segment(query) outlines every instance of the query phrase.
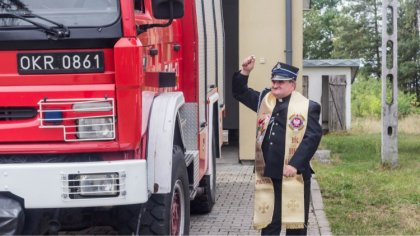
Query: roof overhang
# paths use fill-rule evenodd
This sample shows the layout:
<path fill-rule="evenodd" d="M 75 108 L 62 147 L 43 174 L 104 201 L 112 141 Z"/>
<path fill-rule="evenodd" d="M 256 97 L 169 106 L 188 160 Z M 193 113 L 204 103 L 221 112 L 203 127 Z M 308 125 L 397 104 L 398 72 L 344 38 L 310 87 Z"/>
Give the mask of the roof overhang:
<path fill-rule="evenodd" d="M 359 59 L 324 59 L 322 60 L 303 60 L 303 68 L 324 68 L 328 67 L 333 68 L 350 68 L 351 70 L 351 83 L 353 83 L 357 74 L 359 68 L 361 64 L 361 60 Z"/>

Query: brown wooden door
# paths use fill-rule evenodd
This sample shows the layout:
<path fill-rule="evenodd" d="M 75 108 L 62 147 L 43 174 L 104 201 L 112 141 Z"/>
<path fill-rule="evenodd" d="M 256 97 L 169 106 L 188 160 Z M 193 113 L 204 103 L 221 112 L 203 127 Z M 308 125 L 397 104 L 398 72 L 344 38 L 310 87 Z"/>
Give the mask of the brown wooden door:
<path fill-rule="evenodd" d="M 329 77 L 331 77 L 327 75 L 323 75 L 322 78 L 322 86 L 321 105 L 321 112 L 322 127 L 323 131 L 329 131 L 328 122 L 329 124 L 328 118 L 329 120 Z"/>
<path fill-rule="evenodd" d="M 302 92 L 303 96 L 306 96 L 304 97 L 309 98 L 308 94 L 309 86 L 309 77 L 305 75 L 306 76 L 301 77 L 303 78 L 302 88 Z"/>
<path fill-rule="evenodd" d="M 335 131 L 346 130 L 346 98 L 345 100 L 346 94 L 346 75 L 338 75 L 336 76 L 330 76 L 329 81 L 329 116 L 328 121 L 329 119 L 328 125 L 329 131 Z"/>

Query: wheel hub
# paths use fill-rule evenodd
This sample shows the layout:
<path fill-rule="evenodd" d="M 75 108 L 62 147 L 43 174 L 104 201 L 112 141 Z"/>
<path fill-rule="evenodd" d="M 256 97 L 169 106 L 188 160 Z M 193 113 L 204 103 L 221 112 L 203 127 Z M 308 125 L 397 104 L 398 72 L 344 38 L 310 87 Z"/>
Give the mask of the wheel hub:
<path fill-rule="evenodd" d="M 184 200 L 184 194 L 182 190 L 182 184 L 180 180 L 177 180 L 174 186 L 174 187 L 171 206 L 171 221 L 170 230 L 171 230 L 170 234 L 173 235 L 182 235 L 183 233 L 183 227 L 185 218 L 184 205 L 185 205 Z"/>

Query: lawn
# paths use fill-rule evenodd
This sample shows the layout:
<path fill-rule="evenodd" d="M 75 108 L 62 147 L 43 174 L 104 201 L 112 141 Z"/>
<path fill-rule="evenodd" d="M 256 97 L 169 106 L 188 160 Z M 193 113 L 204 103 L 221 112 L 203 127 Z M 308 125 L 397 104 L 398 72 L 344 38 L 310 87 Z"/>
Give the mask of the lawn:
<path fill-rule="evenodd" d="M 334 235 L 420 235 L 420 134 L 399 134 L 398 140 L 399 146 L 398 167 L 394 169 L 382 167 L 380 163 L 381 137 L 379 133 L 366 133 L 358 132 L 356 133 L 328 134 L 323 137 L 321 143 L 321 149 L 331 149 L 332 163 L 328 165 L 315 162 L 313 164 L 316 174 L 316 178 L 320 185 L 326 213 Z"/>

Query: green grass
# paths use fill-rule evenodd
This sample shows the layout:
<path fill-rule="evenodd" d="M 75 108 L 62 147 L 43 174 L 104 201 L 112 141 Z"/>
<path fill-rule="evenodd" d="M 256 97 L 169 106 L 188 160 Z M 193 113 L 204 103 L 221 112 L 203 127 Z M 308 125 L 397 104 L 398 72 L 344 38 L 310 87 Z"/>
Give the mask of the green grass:
<path fill-rule="evenodd" d="M 326 213 L 334 235 L 387 235 L 391 234 L 414 235 L 420 235 L 420 135 L 399 134 L 398 141 L 399 145 L 398 166 L 394 170 L 381 165 L 381 134 L 357 134 L 343 133 L 341 134 L 330 134 L 323 137 L 320 148 L 331 150 L 332 164 L 328 165 L 313 162 L 316 176 L 320 185 Z"/>

